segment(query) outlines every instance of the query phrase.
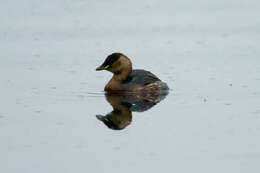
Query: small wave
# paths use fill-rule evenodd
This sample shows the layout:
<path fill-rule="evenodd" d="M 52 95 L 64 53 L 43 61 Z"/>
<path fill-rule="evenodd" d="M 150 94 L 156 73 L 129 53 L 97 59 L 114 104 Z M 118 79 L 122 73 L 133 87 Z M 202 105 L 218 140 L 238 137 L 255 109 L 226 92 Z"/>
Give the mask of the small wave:
<path fill-rule="evenodd" d="M 85 96 L 90 97 L 104 97 L 105 96 L 105 92 L 104 91 L 102 92 L 86 92 L 87 95 Z"/>

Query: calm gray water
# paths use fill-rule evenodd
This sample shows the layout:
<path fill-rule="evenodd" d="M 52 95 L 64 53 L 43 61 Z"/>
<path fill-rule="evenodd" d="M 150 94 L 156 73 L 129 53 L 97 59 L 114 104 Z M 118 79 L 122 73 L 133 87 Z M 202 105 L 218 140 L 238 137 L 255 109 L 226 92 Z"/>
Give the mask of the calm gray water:
<path fill-rule="evenodd" d="M 1 95 L 0 102 L 0 170 L 5 173 L 52 173 L 91 172 L 96 173 L 115 172 L 157 172 L 162 171 L 168 173 L 176 172 L 181 173 L 191 172 L 212 173 L 258 173 L 260 169 L 260 126 L 260 24 L 259 1 L 255 0 L 244 1 L 222 0 L 208 2 L 201 0 L 194 2 L 183 0 L 161 2 L 157 1 L 120 1 L 102 2 L 77 0 L 73 1 L 50 0 L 44 1 L 20 1 L 3 2 L 0 7 L 0 91 Z M 136 68 L 149 70 L 166 82 L 171 89 L 166 98 L 146 111 L 132 112 L 122 107 L 127 113 L 122 116 L 116 115 L 122 130 L 112 130 L 96 118 L 109 113 L 113 110 L 102 89 L 111 77 L 109 72 L 96 72 L 95 68 L 103 62 L 107 55 L 117 50 L 128 55 Z"/>

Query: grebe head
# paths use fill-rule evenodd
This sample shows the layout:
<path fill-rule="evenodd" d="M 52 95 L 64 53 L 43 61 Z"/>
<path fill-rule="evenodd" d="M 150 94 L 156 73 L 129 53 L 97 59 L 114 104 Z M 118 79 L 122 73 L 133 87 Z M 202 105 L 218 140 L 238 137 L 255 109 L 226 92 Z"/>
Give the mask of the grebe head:
<path fill-rule="evenodd" d="M 126 72 L 131 73 L 132 69 L 132 64 L 129 58 L 123 54 L 121 53 L 114 53 L 110 55 L 109 55 L 103 63 L 102 65 L 95 69 L 98 71 L 102 70 L 106 70 L 111 72 L 115 75 L 119 75 L 124 72 Z"/>

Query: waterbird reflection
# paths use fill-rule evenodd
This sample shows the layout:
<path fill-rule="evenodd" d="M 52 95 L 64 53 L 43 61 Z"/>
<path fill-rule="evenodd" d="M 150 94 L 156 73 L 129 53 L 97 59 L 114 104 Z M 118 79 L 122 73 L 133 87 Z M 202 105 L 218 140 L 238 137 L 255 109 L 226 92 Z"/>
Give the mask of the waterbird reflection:
<path fill-rule="evenodd" d="M 97 119 L 101 121 L 109 128 L 115 130 L 121 130 L 123 129 L 131 123 L 132 119 L 132 112 L 143 112 L 148 110 L 164 99 L 167 95 L 169 93 L 149 95 L 147 96 L 137 94 L 115 93 L 106 93 L 105 95 L 106 99 L 110 104 L 113 108 L 113 110 L 109 113 L 104 116 L 102 115 L 96 115 Z"/>

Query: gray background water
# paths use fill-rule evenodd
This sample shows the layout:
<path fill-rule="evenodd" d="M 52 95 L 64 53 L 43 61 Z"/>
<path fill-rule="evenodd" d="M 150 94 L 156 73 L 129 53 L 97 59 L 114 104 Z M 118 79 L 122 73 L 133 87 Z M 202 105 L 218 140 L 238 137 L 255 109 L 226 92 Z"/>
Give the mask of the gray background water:
<path fill-rule="evenodd" d="M 45 0 L 23 0 L 17 1 L 11 0 L 0 3 L 0 94 L 0 166 L 1 172 L 8 173 L 22 172 L 26 173 L 89 172 L 101 173 L 106 172 L 206 172 L 220 172 L 233 173 L 243 172 L 258 173 L 260 160 L 260 58 L 260 24 L 259 1 L 255 0 L 242 1 L 234 0 L 190 1 L 186 0 L 166 1 L 121 1 Z M 104 60 L 107 55 L 116 51 L 123 52 L 131 58 L 135 68 L 142 68 L 153 72 L 169 85 L 171 91 L 167 98 L 151 109 L 142 113 L 133 113 L 133 122 L 122 131 L 113 131 L 96 119 L 95 114 L 107 114 L 112 108 L 104 97 L 102 91 L 111 74 L 93 71 Z"/>

